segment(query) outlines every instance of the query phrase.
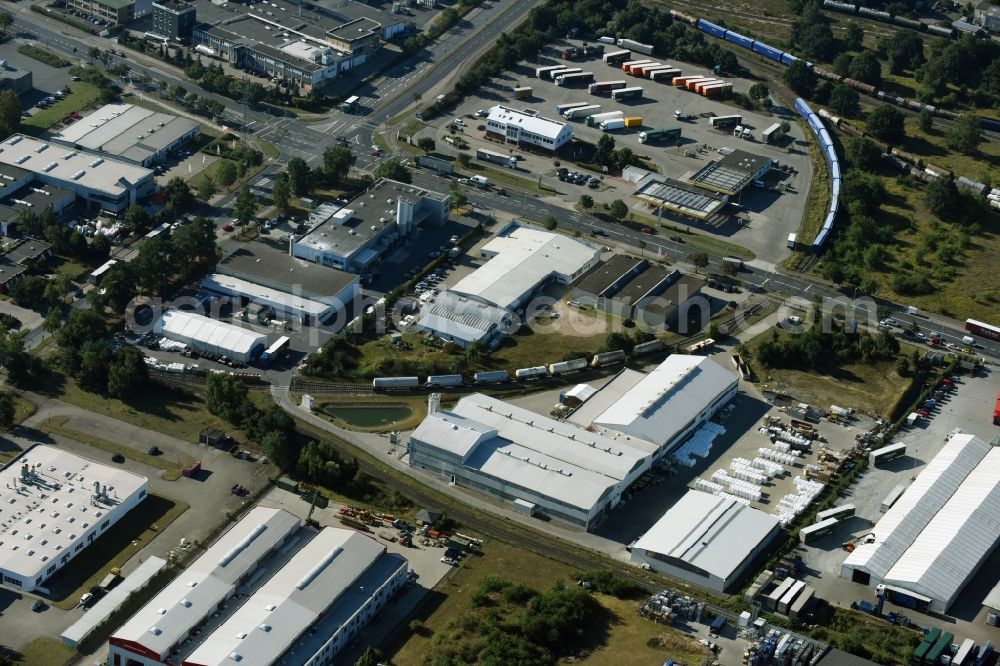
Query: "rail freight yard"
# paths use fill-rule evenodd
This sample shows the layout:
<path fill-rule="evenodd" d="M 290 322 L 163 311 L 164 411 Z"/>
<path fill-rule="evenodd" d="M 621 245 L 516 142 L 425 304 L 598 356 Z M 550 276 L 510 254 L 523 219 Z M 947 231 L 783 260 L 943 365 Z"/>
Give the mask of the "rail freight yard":
<path fill-rule="evenodd" d="M 437 128 L 428 128 L 419 135 L 433 135 L 445 152 L 452 152 L 453 131 L 467 143 L 474 153 L 483 149 L 518 159 L 514 173 L 535 181 L 538 173 L 569 202 L 586 192 L 599 201 L 620 198 L 628 201 L 634 212 L 705 233 L 719 235 L 752 250 L 761 259 L 777 262 L 788 255 L 787 236 L 798 231 L 812 174 L 806 143 L 816 140 L 797 123 L 794 111 L 775 107 L 774 112 L 750 111 L 726 103 L 721 90 L 747 91 L 752 82 L 715 76 L 699 67 L 679 62 L 665 62 L 638 54 L 604 61 L 618 49 L 607 48 L 603 54 L 580 55 L 571 66 L 595 74 L 592 84 L 573 87 L 555 80 L 567 66 L 561 56 L 565 48 L 584 46 L 573 39 L 545 49 L 539 57 L 497 77 L 482 96 L 468 96 L 456 110 L 456 116 L 471 118 L 462 125 L 443 123 Z M 603 136 L 613 137 L 616 148 L 628 147 L 660 170 L 653 178 L 677 185 L 657 197 L 648 197 L 649 185 L 626 182 L 615 173 L 603 176 L 601 186 L 591 190 L 560 181 L 547 155 L 561 146 L 556 155 L 565 164 L 585 157 Z M 553 128 L 551 137 L 537 147 L 505 137 L 487 122 L 496 112 L 498 94 L 503 107 L 547 119 Z M 719 206 L 685 203 L 698 192 L 707 203 L 719 198 Z M 530 86 L 531 95 L 514 98 L 512 88 Z M 791 125 L 787 136 L 773 129 L 784 121 Z M 725 87 L 699 91 L 703 84 Z M 481 123 L 486 131 L 474 129 Z"/>

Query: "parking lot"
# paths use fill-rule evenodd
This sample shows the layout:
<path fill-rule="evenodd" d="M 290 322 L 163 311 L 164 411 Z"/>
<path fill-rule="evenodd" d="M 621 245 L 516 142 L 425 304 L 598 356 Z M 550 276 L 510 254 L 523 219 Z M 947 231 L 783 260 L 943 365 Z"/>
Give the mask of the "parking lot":
<path fill-rule="evenodd" d="M 657 81 L 633 77 L 618 68 L 606 65 L 600 57 L 571 61 L 561 60 L 561 49 L 566 45 L 580 46 L 582 42 L 567 40 L 544 50 L 539 57 L 495 78 L 476 95 L 470 96 L 457 108 L 454 117 L 466 117 L 465 126 L 455 128 L 470 147 L 469 155 L 479 148 L 498 150 L 497 143 L 483 139 L 482 119 L 474 119 L 476 112 L 500 103 L 515 109 L 530 109 L 545 117 L 557 119 L 556 105 L 578 102 L 601 105 L 600 112 L 619 110 L 642 119 L 642 126 L 613 131 L 617 148 L 627 147 L 654 163 L 664 177 L 684 180 L 711 161 L 721 158 L 720 148 L 734 148 L 777 161 L 792 168 L 790 175 L 772 171 L 767 180 L 768 189 L 749 187 L 732 199 L 741 207 L 727 207 L 728 215 L 704 224 L 689 218 L 670 218 L 664 210 L 663 221 L 687 225 L 693 230 L 715 235 L 753 250 L 762 261 L 775 263 L 787 256 L 787 235 L 798 231 L 812 174 L 804 132 L 795 122 L 793 113 L 784 109 L 750 111 Z M 585 192 L 600 202 L 621 198 L 632 203 L 632 211 L 653 216 L 648 207 L 629 198 L 635 186 L 615 176 L 582 172 L 602 178 L 601 186 L 590 190 L 584 183 L 559 182 L 553 158 L 514 150 L 519 159 L 517 173 L 524 178 L 554 187 L 562 200 L 574 203 Z M 562 87 L 535 77 L 536 67 L 561 64 L 594 73 L 595 81 L 619 80 L 644 88 L 643 98 L 613 102 L 609 95 L 589 95 L 586 86 Z M 670 146 L 639 143 L 639 133 L 645 129 L 680 126 L 683 134 L 678 145 Z M 754 137 L 750 141 L 734 137 L 731 130 L 711 129 L 708 117 L 739 114 Z M 452 117 L 440 119 L 419 134 L 434 137 L 440 152 L 454 154 L 461 152 L 446 142 Z M 769 126 L 787 119 L 791 125 L 789 136 L 775 145 L 761 143 L 761 132 Z M 582 118 L 569 121 L 577 138 L 595 145 L 603 134 L 598 127 L 587 127 Z M 704 68 L 656 59 L 682 70 L 683 75 L 708 75 Z M 531 86 L 532 97 L 514 100 L 510 91 L 513 86 Z M 746 93 L 752 82 L 720 75 L 721 80 L 733 82 L 735 91 Z M 573 158 L 574 146 L 570 143 L 563 157 Z M 680 109 L 688 118 L 679 122 L 674 115 Z"/>
<path fill-rule="evenodd" d="M 17 48 L 23 44 L 35 44 L 44 48 L 44 44 L 37 42 L 33 39 L 17 38 L 0 45 L 0 58 L 6 61 L 9 67 L 24 71 L 31 71 L 33 89 L 25 94 L 22 99 L 24 109 L 28 109 L 40 100 L 67 86 L 71 78 L 68 68 L 55 68 L 18 52 Z"/>

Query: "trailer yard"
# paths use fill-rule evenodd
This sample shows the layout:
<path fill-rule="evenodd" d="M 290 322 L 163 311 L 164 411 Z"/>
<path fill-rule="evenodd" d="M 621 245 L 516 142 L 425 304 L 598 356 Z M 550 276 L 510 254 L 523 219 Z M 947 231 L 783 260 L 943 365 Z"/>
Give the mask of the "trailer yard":
<path fill-rule="evenodd" d="M 642 118 L 608 133 L 615 138 L 617 148 L 628 147 L 640 155 L 648 157 L 664 177 L 684 180 L 713 160 L 721 159 L 729 148 L 748 151 L 792 168 L 792 172 L 774 171 L 765 179 L 764 188 L 749 188 L 732 199 L 741 205 L 705 224 L 683 217 L 672 218 L 664 211 L 664 222 L 688 225 L 693 230 L 724 237 L 752 250 L 763 260 L 775 263 L 788 256 L 787 235 L 798 231 L 812 174 L 804 132 L 796 123 L 792 113 L 778 108 L 773 113 L 746 110 L 694 92 L 678 89 L 665 79 L 655 80 L 626 73 L 620 66 L 608 66 L 599 55 L 573 61 L 571 66 L 594 74 L 594 82 L 625 81 L 627 88 L 642 87 L 642 97 L 617 101 L 612 97 L 622 89 L 591 95 L 586 87 L 564 87 L 536 74 L 537 70 L 568 63 L 560 57 L 565 46 L 581 46 L 582 42 L 567 40 L 546 49 L 536 61 L 525 63 L 497 78 L 477 95 L 469 96 L 456 110 L 456 115 L 474 118 L 477 112 L 498 104 L 520 110 L 528 108 L 549 119 L 564 120 L 557 109 L 576 102 L 602 106 L 594 113 L 621 111 L 626 118 Z M 506 153 L 512 149 L 523 158 L 518 167 L 526 181 L 535 182 L 541 173 L 541 185 L 552 184 L 564 199 L 575 202 L 581 193 L 578 188 L 557 183 L 552 162 L 546 158 L 486 140 L 473 122 L 458 130 L 473 152 L 480 147 Z M 607 174 L 600 189 L 585 191 L 599 201 L 623 198 L 635 212 L 653 217 L 656 211 L 631 197 L 633 185 Z M 754 137 L 750 140 L 734 137 L 732 128 L 710 128 L 710 117 L 741 114 L 741 124 Z M 589 127 L 582 116 L 568 121 L 576 139 L 595 144 L 604 133 L 598 126 Z M 450 134 L 448 122 L 424 129 L 417 136 L 433 136 L 444 153 L 460 153 L 443 139 Z M 641 143 L 640 133 L 680 126 L 680 140 Z M 763 131 L 784 119 L 793 126 L 787 139 L 770 144 L 764 142 Z M 686 63 L 665 62 L 686 74 L 714 78 L 711 73 Z M 513 99 L 513 87 L 531 86 L 531 97 Z M 748 91 L 751 81 L 727 78 L 738 92 Z M 565 159 L 577 154 L 571 142 L 559 155 Z M 646 60 L 636 53 L 632 60 Z M 680 122 L 674 111 L 682 111 Z"/>

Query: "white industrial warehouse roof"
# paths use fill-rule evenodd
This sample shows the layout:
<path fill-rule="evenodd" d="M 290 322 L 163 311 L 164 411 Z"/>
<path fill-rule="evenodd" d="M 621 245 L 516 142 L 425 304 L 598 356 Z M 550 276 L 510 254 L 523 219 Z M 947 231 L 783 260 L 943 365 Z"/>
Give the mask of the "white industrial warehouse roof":
<path fill-rule="evenodd" d="M 679 560 L 724 580 L 737 570 L 779 523 L 777 517 L 742 504 L 734 499 L 720 497 L 698 490 L 688 490 L 632 547 L 636 550 L 646 550 Z"/>
<path fill-rule="evenodd" d="M 507 310 L 459 295 L 447 289 L 435 298 L 434 302 L 422 307 L 417 325 L 420 329 L 432 331 L 441 336 L 467 341 L 479 340 L 503 323 L 511 316 Z"/>
<path fill-rule="evenodd" d="M 202 279 L 203 288 L 223 294 L 237 295 L 247 298 L 252 302 L 269 306 L 278 311 L 293 312 L 312 317 L 318 317 L 332 307 L 324 303 L 252 283 L 233 276 L 218 273 L 214 273 Z"/>
<path fill-rule="evenodd" d="M 297 517 L 284 510 L 259 506 L 253 509 L 220 538 L 191 565 L 112 635 L 112 640 L 134 642 L 162 656 L 230 595 L 243 576 L 254 570 L 268 553 L 299 528 L 300 523 Z"/>
<path fill-rule="evenodd" d="M 555 140 L 563 130 L 567 123 L 525 113 L 498 105 L 489 109 L 488 122 L 498 123 L 502 125 L 519 125 L 523 131 L 532 133 L 548 139 Z"/>
<path fill-rule="evenodd" d="M 567 281 L 579 276 L 599 258 L 601 249 L 565 236 L 525 226 L 516 226 L 509 234 L 495 237 L 482 248 L 482 253 L 494 255 L 488 261 L 451 288 L 453 292 L 470 296 L 501 308 L 509 308 L 516 300 L 554 274 Z"/>
<path fill-rule="evenodd" d="M 117 467 L 108 466 L 51 446 L 38 445 L 25 452 L 0 471 L 0 567 L 31 581 L 59 562 L 61 555 L 74 552 L 76 545 L 84 545 L 81 538 L 89 529 L 113 515 L 127 499 L 146 488 L 146 478 Z M 94 483 L 108 487 L 105 498 L 96 499 Z M 25 478 L 21 473 L 25 465 L 34 472 Z"/>
<path fill-rule="evenodd" d="M 269 666 L 277 661 L 312 624 L 342 597 L 385 552 L 384 547 L 358 532 L 344 528 L 326 527 L 297 552 L 255 592 L 191 654 L 183 661 L 206 666 Z"/>
<path fill-rule="evenodd" d="M 875 578 L 942 602 L 948 607 L 1000 538 L 1000 450 L 974 435 L 961 434 L 952 437 L 926 467 L 897 502 L 873 528 L 876 541 L 859 545 L 844 561 L 844 566 L 870 573 Z"/>
<path fill-rule="evenodd" d="M 590 510 L 606 493 L 609 488 L 633 476 L 649 462 L 649 453 L 626 442 L 612 439 L 481 394 L 463 397 L 451 411 L 429 415 L 412 437 L 463 458 L 463 464 L 494 477 L 585 510 Z"/>
<path fill-rule="evenodd" d="M 155 556 L 149 556 L 120 583 L 97 602 L 72 625 L 63 632 L 60 637 L 71 646 L 75 646 L 101 624 L 135 591 L 145 586 L 148 581 L 166 565 L 166 560 Z"/>
<path fill-rule="evenodd" d="M 235 356 L 247 356 L 255 346 L 266 344 L 266 336 L 192 312 L 177 310 L 167 310 L 154 325 L 155 333 L 176 340 L 186 342 L 195 341 L 207 346 L 230 352 Z"/>
<path fill-rule="evenodd" d="M 715 361 L 701 356 L 675 354 L 670 356 L 649 373 L 637 379 L 635 374 L 627 373 L 620 385 L 612 381 L 583 405 L 574 416 L 573 421 L 582 425 L 592 425 L 617 431 L 648 440 L 659 446 L 669 443 L 719 397 L 737 383 L 737 377 Z"/>
<path fill-rule="evenodd" d="M 108 157 L 101 157 L 94 153 L 74 150 L 57 144 L 52 144 L 20 134 L 15 134 L 0 143 L 0 164 L 19 167 L 44 177 L 61 180 L 68 186 L 78 185 L 94 191 L 100 191 L 117 198 L 143 180 L 152 178 L 153 172 L 143 167 Z"/>
<path fill-rule="evenodd" d="M 113 103 L 106 105 L 63 129 L 53 140 L 121 157 L 128 160 L 141 163 L 199 128 L 199 123 L 189 119 L 155 111 L 130 104 Z"/>

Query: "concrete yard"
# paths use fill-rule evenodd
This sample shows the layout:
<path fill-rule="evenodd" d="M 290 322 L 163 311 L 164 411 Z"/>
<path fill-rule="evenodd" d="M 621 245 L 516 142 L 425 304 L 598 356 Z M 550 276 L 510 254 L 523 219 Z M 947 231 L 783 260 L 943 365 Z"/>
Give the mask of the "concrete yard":
<path fill-rule="evenodd" d="M 907 455 L 883 466 L 867 469 L 845 495 L 840 503 L 853 503 L 858 508 L 856 517 L 845 522 L 841 528 L 809 545 L 797 548 L 807 565 L 807 582 L 816 588 L 818 596 L 827 599 L 831 604 L 847 607 L 853 601 L 862 599 L 874 601 L 873 588 L 839 577 L 841 565 L 847 554 L 841 547 L 844 541 L 866 535 L 881 516 L 881 502 L 897 484 L 908 485 L 944 445 L 946 436 L 956 428 L 989 440 L 996 435 L 996 427 L 992 423 L 992 409 L 1000 384 L 1000 377 L 994 372 L 985 371 L 971 377 L 966 375 L 961 378 L 952 394 L 921 427 L 902 430 L 897 440 L 907 444 Z M 922 626 L 942 626 L 962 638 L 972 638 L 980 642 L 996 638 L 996 629 L 985 625 L 986 612 L 982 606 L 982 599 L 1000 579 L 1000 551 L 995 551 L 945 617 L 925 615 L 905 608 L 889 608 L 893 605 L 886 603 L 886 610 L 898 610 Z"/>
<path fill-rule="evenodd" d="M 456 108 L 454 116 L 466 116 L 500 103 L 515 109 L 532 109 L 545 117 L 561 120 L 555 112 L 555 105 L 582 101 L 603 106 L 599 112 L 622 110 L 626 115 L 642 117 L 642 127 L 613 131 L 617 148 L 628 147 L 655 163 L 663 176 L 683 181 L 712 160 L 721 159 L 718 149 L 726 147 L 745 151 L 792 166 L 794 174 L 772 171 L 766 180 L 769 186 L 790 186 L 786 192 L 748 187 L 733 199 L 741 208 L 727 207 L 723 215 L 704 223 L 683 217 L 669 218 L 664 210 L 663 223 L 687 225 L 691 230 L 712 235 L 752 250 L 764 263 L 777 263 L 788 255 L 786 244 L 788 234 L 798 231 L 812 174 L 803 128 L 797 125 L 790 110 L 774 107 L 773 113 L 762 110 L 750 111 L 674 87 L 666 83 L 631 76 L 620 69 L 606 65 L 600 57 L 573 61 L 561 60 L 558 48 L 550 47 L 534 60 L 504 73 Z M 604 203 L 620 197 L 629 203 L 635 213 L 655 216 L 645 204 L 630 198 L 635 185 L 615 176 L 604 176 L 601 187 L 596 190 L 556 180 L 552 159 L 514 150 L 523 159 L 518 163 L 517 175 L 558 191 L 557 197 L 572 204 L 583 192 Z M 625 80 L 629 86 L 642 86 L 643 99 L 615 102 L 607 95 L 589 95 L 586 86 L 564 88 L 534 76 L 535 67 L 557 64 L 575 67 L 595 74 L 595 80 Z M 640 143 L 638 136 L 641 130 L 680 125 L 683 137 L 677 147 Z M 754 133 L 754 139 L 749 141 L 733 137 L 732 132 L 709 127 L 709 116 L 735 115 L 743 116 L 743 125 Z M 461 135 L 470 145 L 470 157 L 480 147 L 505 152 L 505 148 L 485 139 L 477 128 L 484 120 L 468 121 Z M 439 152 L 455 154 L 461 152 L 445 142 L 450 116 L 438 120 L 417 135 L 435 137 Z M 789 136 L 775 146 L 761 143 L 761 131 L 782 120 L 791 122 Z M 595 145 L 603 133 L 579 119 L 569 121 L 576 137 Z M 684 75 L 706 74 L 706 69 L 678 62 L 663 62 L 679 68 Z M 531 86 L 532 97 L 514 101 L 509 90 L 514 86 Z M 733 81 L 735 91 L 747 92 L 750 81 L 721 76 L 723 81 Z M 673 111 L 682 110 L 690 119 L 678 122 Z M 565 45 L 580 45 L 572 40 L 566 40 Z M 571 146 L 564 149 L 571 156 Z"/>

